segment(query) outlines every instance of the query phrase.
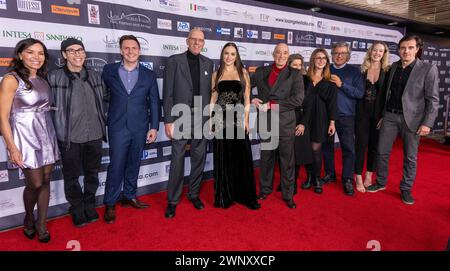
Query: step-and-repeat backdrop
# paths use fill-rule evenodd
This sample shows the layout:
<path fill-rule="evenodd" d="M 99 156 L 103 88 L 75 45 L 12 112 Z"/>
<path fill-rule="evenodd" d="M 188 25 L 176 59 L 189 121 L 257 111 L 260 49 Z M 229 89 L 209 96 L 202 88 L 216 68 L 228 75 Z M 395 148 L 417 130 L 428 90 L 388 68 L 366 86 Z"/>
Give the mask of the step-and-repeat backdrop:
<path fill-rule="evenodd" d="M 398 40 L 404 35 L 404 29 L 327 16 L 317 13 L 248 0 L 232 1 L 210 0 L 206 1 L 170 0 L 137 0 L 131 1 L 109 0 L 57 0 L 53 1 L 23 0 L 0 0 L 0 77 L 4 74 L 13 54 L 13 48 L 19 40 L 30 37 L 42 40 L 50 51 L 50 68 L 57 68 L 64 64 L 59 50 L 61 41 L 69 37 L 74 37 L 83 41 L 87 51 L 86 66 L 100 72 L 105 64 L 120 60 L 118 41 L 121 35 L 130 34 L 137 36 L 141 45 L 141 63 L 156 72 L 161 96 L 163 76 L 167 57 L 187 50 L 185 40 L 190 29 L 199 28 L 205 32 L 206 42 L 203 54 L 214 60 L 217 66 L 222 46 L 229 41 L 236 42 L 245 65 L 251 73 L 259 66 L 271 64 L 273 47 L 278 43 L 285 42 L 290 46 L 291 53 L 300 53 L 308 60 L 312 51 L 319 46 L 329 50 L 334 41 L 347 41 L 353 50 L 350 63 L 356 65 L 361 65 L 367 49 L 375 40 L 382 40 L 388 43 L 391 54 L 391 62 L 399 59 L 396 53 Z M 0 229 L 8 228 L 22 223 L 24 209 L 22 199 L 24 174 L 19 170 L 7 170 L 7 155 L 3 140 L 0 140 Z M 165 189 L 170 165 L 171 143 L 165 135 L 162 122 L 157 142 L 146 147 L 143 153 L 138 183 L 139 194 L 150 193 Z M 64 194 L 61 165 L 57 163 L 51 184 L 50 217 L 67 213 L 67 205 Z M 106 168 L 109 162 L 108 145 L 104 144 L 98 201 L 101 203 L 106 176 Z M 205 177 L 210 177 L 212 170 L 212 152 L 209 148 L 207 162 L 205 168 Z M 252 145 L 255 161 L 259 160 L 259 146 L 257 140 L 253 140 Z M 185 175 L 189 174 L 189 161 L 187 152 Z"/>
<path fill-rule="evenodd" d="M 443 133 L 445 123 L 446 103 L 446 99 L 450 92 L 450 49 L 441 47 L 433 44 L 425 43 L 422 57 L 425 62 L 433 63 L 438 67 L 439 73 L 439 91 L 440 103 L 439 107 L 438 116 L 435 122 L 433 129 L 433 133 Z"/>

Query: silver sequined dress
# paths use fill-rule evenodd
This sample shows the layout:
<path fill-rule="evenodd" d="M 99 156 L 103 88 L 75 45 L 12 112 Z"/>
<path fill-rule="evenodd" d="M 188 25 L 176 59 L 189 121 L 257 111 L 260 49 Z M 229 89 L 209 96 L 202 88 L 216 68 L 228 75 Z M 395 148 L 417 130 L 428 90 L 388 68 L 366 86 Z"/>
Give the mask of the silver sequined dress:
<path fill-rule="evenodd" d="M 16 91 L 11 110 L 10 117 L 10 124 L 12 131 L 14 142 L 18 149 L 21 151 L 25 168 L 29 168 L 33 169 L 54 163 L 60 159 L 59 151 L 57 143 L 56 135 L 50 111 L 52 108 L 52 99 L 50 87 L 46 81 L 39 77 L 29 79 L 33 85 L 32 89 L 27 89 L 24 81 L 16 74 L 12 73 L 18 81 L 19 85 Z"/>

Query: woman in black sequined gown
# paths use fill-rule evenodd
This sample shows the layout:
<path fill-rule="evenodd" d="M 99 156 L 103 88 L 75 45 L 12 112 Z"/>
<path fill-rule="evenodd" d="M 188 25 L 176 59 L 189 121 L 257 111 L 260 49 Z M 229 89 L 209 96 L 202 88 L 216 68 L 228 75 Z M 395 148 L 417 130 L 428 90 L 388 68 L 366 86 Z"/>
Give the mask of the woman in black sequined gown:
<path fill-rule="evenodd" d="M 213 144 L 214 164 L 214 206 L 221 208 L 228 208 L 235 202 L 242 204 L 253 210 L 260 208 L 256 196 L 256 187 L 253 168 L 253 162 L 251 146 L 248 135 L 248 112 L 250 100 L 250 81 L 248 73 L 243 66 L 239 54 L 237 47 L 234 43 L 227 43 L 222 49 L 219 70 L 212 75 L 212 86 L 211 105 L 215 105 L 220 112 L 215 111 L 211 114 L 213 118 L 212 127 L 214 134 Z"/>

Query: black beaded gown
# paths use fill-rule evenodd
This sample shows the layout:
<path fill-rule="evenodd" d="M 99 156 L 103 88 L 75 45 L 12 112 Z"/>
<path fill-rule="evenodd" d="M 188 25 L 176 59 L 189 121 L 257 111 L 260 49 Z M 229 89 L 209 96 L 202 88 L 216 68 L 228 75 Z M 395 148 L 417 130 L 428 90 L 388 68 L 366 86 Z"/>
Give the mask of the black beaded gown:
<path fill-rule="evenodd" d="M 252 209 L 257 205 L 256 190 L 252 154 L 250 141 L 245 131 L 245 127 L 243 117 L 239 118 L 235 112 L 231 109 L 226 109 L 227 106 L 238 105 L 243 105 L 243 87 L 239 80 L 223 80 L 218 83 L 218 98 L 216 104 L 222 108 L 222 121 L 213 126 L 215 136 L 213 140 L 214 172 L 214 206 L 221 208 L 228 208 L 235 202 L 242 204 Z M 227 137 L 227 130 L 233 129 L 233 138 Z M 224 131 L 222 139 L 217 138 L 217 135 L 220 130 Z M 240 139 L 235 138 L 237 135 L 243 132 L 244 138 Z M 232 121 L 226 125 L 226 119 L 227 113 Z M 220 116 L 216 114 L 216 117 Z"/>

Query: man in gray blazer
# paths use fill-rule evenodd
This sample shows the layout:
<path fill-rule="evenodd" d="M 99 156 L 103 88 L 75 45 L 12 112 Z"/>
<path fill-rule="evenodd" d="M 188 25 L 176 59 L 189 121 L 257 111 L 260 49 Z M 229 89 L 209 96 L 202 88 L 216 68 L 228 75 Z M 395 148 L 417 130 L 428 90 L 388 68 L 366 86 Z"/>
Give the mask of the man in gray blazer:
<path fill-rule="evenodd" d="M 186 41 L 188 48 L 187 52 L 171 56 L 168 60 L 166 65 L 163 89 L 163 100 L 165 131 L 168 137 L 172 139 L 172 152 L 167 192 L 168 204 L 165 213 L 165 218 L 174 218 L 176 207 L 179 202 L 183 187 L 185 146 L 190 139 L 190 149 L 191 167 L 189 179 L 189 189 L 187 197 L 193 204 L 195 208 L 201 210 L 204 206 L 199 197 L 200 186 L 206 157 L 206 149 L 207 139 L 203 138 L 202 128 L 206 118 L 194 118 L 194 114 L 201 116 L 203 110 L 210 100 L 211 86 L 211 77 L 213 70 L 213 62 L 208 58 L 200 54 L 206 42 L 202 30 L 192 29 Z M 192 122 L 183 124 L 184 133 L 178 132 L 178 128 L 179 118 L 187 118 Z M 189 116 L 177 116 L 178 109 L 184 109 L 189 108 Z"/>
<path fill-rule="evenodd" d="M 258 131 L 261 137 L 261 142 L 265 143 L 270 141 L 279 143 L 275 148 L 265 149 L 261 144 L 260 175 L 260 188 L 259 199 L 266 199 L 273 189 L 273 179 L 276 156 L 277 149 L 279 154 L 282 188 L 282 198 L 290 209 L 297 208 L 293 199 L 295 176 L 294 170 L 295 166 L 294 150 L 296 119 L 295 108 L 301 106 L 304 96 L 304 87 L 303 78 L 300 72 L 292 68 L 288 67 L 287 62 L 289 55 L 289 49 L 286 44 L 280 43 L 275 48 L 273 54 L 274 61 L 273 65 L 258 68 L 255 73 L 252 79 L 252 87 L 256 85 L 258 94 L 252 99 L 252 103 L 259 109 Z M 270 134 L 270 139 L 264 139 L 261 135 L 262 114 L 267 113 L 267 124 Z M 274 117 L 274 111 L 278 111 L 278 125 L 279 129 L 272 129 L 271 121 Z M 273 141 L 273 137 L 278 137 L 278 140 Z"/>
<path fill-rule="evenodd" d="M 367 192 L 376 192 L 385 189 L 388 175 L 388 162 L 393 144 L 399 132 L 403 140 L 403 151 L 404 155 L 403 176 L 400 185 L 402 201 L 406 204 L 414 204 L 414 200 L 411 194 L 412 187 L 416 176 L 417 155 L 420 136 L 428 135 L 437 115 L 439 103 L 438 71 L 436 66 L 422 61 L 416 57 L 418 52 L 422 46 L 422 41 L 417 35 L 403 37 L 399 42 L 399 50 L 400 60 L 392 65 L 384 95 L 385 104 L 382 110 L 382 115 L 378 149 L 379 155 L 378 159 L 377 182 L 367 188 Z"/>

